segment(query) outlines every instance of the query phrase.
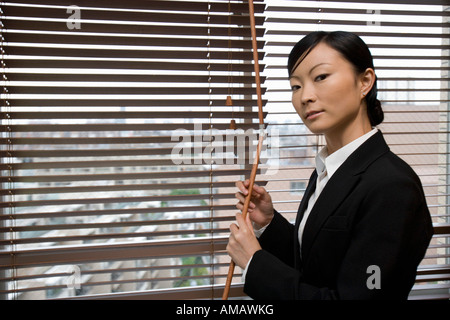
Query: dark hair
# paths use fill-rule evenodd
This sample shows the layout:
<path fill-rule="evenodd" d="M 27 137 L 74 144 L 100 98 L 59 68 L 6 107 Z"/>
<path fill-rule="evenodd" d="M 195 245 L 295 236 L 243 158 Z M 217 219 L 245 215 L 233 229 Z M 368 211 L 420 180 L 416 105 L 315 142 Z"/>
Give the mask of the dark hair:
<path fill-rule="evenodd" d="M 373 59 L 369 49 L 363 40 L 353 33 L 341 31 L 331 32 L 318 31 L 310 33 L 300 40 L 293 48 L 289 56 L 288 63 L 289 78 L 297 67 L 311 50 L 321 42 L 325 43 L 337 51 L 347 60 L 352 64 L 358 74 L 364 73 L 367 68 L 371 68 L 375 70 L 373 63 Z M 372 126 L 376 126 L 382 122 L 384 118 L 384 114 L 380 102 L 377 98 L 377 79 L 375 76 L 375 81 L 373 87 L 366 96 L 367 108 L 368 117 Z"/>

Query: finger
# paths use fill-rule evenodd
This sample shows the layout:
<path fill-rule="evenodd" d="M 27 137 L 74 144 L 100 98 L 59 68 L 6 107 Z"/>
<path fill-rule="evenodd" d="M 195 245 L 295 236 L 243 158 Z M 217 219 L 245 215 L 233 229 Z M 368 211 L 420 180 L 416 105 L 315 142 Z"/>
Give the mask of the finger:
<path fill-rule="evenodd" d="M 266 191 L 264 187 L 260 186 L 255 183 L 253 186 L 253 190 L 258 193 L 261 194 L 265 193 Z"/>
<path fill-rule="evenodd" d="M 243 213 L 237 213 L 236 216 L 236 221 L 239 227 L 242 231 L 246 231 L 245 230 L 247 227 L 246 223 L 242 214 Z"/>
<path fill-rule="evenodd" d="M 241 192 L 237 192 L 243 195 L 246 196 L 248 195 L 248 189 L 250 185 L 250 181 L 248 179 L 244 181 L 237 181 L 235 184 L 235 185 L 239 190 Z M 259 185 L 253 184 L 252 195 L 252 197 L 254 197 L 258 198 L 262 195 L 260 194 L 265 192 L 265 189 L 258 186 Z M 243 200 L 239 199 L 242 201 L 245 201 Z M 256 185 L 256 190 L 255 188 Z"/>
<path fill-rule="evenodd" d="M 259 198 L 260 194 L 260 193 L 256 191 L 258 190 L 255 190 L 255 185 L 258 189 L 258 186 L 254 183 L 253 182 L 252 189 L 252 197 L 254 197 Z M 247 189 L 250 189 L 250 181 L 248 180 L 246 180 L 246 185 Z"/>
<path fill-rule="evenodd" d="M 264 187 L 260 186 L 256 184 L 254 184 L 252 192 L 254 194 L 256 193 L 258 195 L 257 198 L 260 199 L 260 198 L 264 198 L 269 195 L 269 194 Z"/>
<path fill-rule="evenodd" d="M 242 181 L 237 181 L 235 184 L 236 186 L 242 194 L 247 195 L 248 193 L 247 187 L 249 187 L 245 185 L 245 180 L 244 182 Z"/>
<path fill-rule="evenodd" d="M 250 187 L 250 181 L 249 179 L 245 179 L 247 180 L 243 181 L 243 184 L 247 191 L 247 195 L 248 194 L 248 190 Z M 254 183 L 253 181 L 253 185 L 254 187 Z"/>
<path fill-rule="evenodd" d="M 252 209 L 253 209 L 257 206 L 252 202 L 250 202 L 249 205 L 249 210 Z"/>
<path fill-rule="evenodd" d="M 235 194 L 235 198 L 239 200 L 238 204 L 235 206 L 239 209 L 242 210 L 244 204 L 246 200 L 246 197 L 243 196 L 242 193 L 238 192 Z M 249 204 L 249 208 L 255 209 L 254 208 L 256 207 L 255 203 L 251 202 Z M 238 206 L 238 205 L 243 205 L 239 207 Z"/>
<path fill-rule="evenodd" d="M 235 197 L 241 202 L 244 203 L 245 199 L 244 195 L 240 192 L 236 192 L 238 193 L 235 193 Z"/>
<path fill-rule="evenodd" d="M 251 221 L 249 215 L 247 215 L 244 220 L 244 216 L 240 213 L 236 213 L 236 219 L 239 226 L 239 232 L 241 236 L 246 235 L 252 235 L 254 238 L 255 234 L 254 236 L 253 226 Z M 240 236 L 236 233 L 237 234 L 232 235 L 236 237 L 235 240 L 239 242 L 237 237 L 239 237 Z"/>
<path fill-rule="evenodd" d="M 236 206 L 236 208 L 242 212 L 244 208 L 244 205 L 241 203 L 237 203 Z M 248 213 L 252 213 L 254 210 L 254 208 L 249 207 L 247 210 Z"/>
<path fill-rule="evenodd" d="M 256 206 L 254 202 L 252 201 L 250 201 L 249 204 L 249 208 L 255 208 Z M 251 200 L 256 200 L 257 202 L 259 197 L 257 195 L 256 197 L 252 197 Z M 246 200 L 247 202 L 247 197 L 249 196 L 247 196 L 243 199 L 244 200 L 240 202 L 245 203 Z"/>
<path fill-rule="evenodd" d="M 253 226 L 252 222 L 250 218 L 250 215 L 247 215 L 245 220 L 247 227 L 250 231 L 253 235 L 254 234 L 253 230 Z"/>
<path fill-rule="evenodd" d="M 235 222 L 230 223 L 230 229 L 237 228 L 239 228 L 239 224 L 238 226 L 237 221 L 233 221 Z"/>
<path fill-rule="evenodd" d="M 234 235 L 239 229 L 238 225 L 236 223 L 232 223 L 229 228 L 231 232 L 231 235 Z"/>

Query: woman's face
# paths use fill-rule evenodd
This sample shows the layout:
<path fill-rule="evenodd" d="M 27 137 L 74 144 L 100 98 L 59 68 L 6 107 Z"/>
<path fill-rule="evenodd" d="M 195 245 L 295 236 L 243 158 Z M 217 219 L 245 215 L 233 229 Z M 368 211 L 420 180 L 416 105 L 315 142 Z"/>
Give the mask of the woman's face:
<path fill-rule="evenodd" d="M 336 137 L 344 135 L 361 126 L 370 126 L 365 105 L 363 101 L 365 92 L 364 76 L 357 76 L 352 65 L 336 50 L 324 43 L 319 43 L 305 58 L 291 75 L 290 82 L 292 90 L 292 104 L 305 124 L 313 133 Z"/>

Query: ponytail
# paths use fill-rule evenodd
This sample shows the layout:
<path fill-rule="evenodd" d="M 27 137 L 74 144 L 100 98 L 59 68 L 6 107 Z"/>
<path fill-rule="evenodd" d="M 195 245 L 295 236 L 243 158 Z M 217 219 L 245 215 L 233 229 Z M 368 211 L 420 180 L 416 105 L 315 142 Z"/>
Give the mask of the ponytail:
<path fill-rule="evenodd" d="M 384 118 L 384 113 L 382 109 L 381 103 L 377 98 L 377 78 L 375 78 L 375 80 L 374 84 L 372 88 L 369 92 L 366 97 L 367 109 L 367 113 L 372 127 L 376 126 L 383 122 Z"/>

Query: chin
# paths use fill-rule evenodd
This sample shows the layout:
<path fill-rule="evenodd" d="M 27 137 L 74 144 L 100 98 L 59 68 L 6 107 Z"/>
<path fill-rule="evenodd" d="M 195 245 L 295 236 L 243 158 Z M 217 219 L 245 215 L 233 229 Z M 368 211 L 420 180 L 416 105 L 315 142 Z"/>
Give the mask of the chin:
<path fill-rule="evenodd" d="M 306 127 L 314 134 L 324 134 L 327 130 L 328 129 L 327 127 L 321 126 L 317 124 L 306 124 L 305 122 Z"/>

